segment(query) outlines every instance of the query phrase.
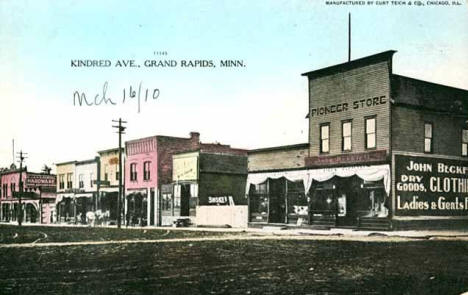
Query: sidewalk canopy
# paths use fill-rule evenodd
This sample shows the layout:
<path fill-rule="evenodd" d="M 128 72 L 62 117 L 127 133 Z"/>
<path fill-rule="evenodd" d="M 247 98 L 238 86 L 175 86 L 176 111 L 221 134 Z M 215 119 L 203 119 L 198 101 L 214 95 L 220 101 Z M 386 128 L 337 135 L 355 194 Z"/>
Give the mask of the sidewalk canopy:
<path fill-rule="evenodd" d="M 383 179 L 386 193 L 388 196 L 390 193 L 391 182 L 390 171 L 390 165 L 386 164 L 385 165 L 365 166 L 342 167 L 317 169 L 300 170 L 260 173 L 252 173 L 248 174 L 246 189 L 246 194 L 249 194 L 250 185 L 254 184 L 255 185 L 263 183 L 269 178 L 276 179 L 284 177 L 290 181 L 303 181 L 305 193 L 308 193 L 313 181 L 324 182 L 336 176 L 341 177 L 348 177 L 356 175 L 365 181 L 379 181 Z"/>

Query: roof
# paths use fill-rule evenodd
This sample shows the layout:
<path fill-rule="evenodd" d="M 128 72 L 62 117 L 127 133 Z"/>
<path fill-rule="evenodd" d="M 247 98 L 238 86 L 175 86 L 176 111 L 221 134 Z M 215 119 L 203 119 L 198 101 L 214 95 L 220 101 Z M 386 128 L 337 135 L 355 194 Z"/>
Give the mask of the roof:
<path fill-rule="evenodd" d="M 298 149 L 302 149 L 309 148 L 309 143 L 302 143 L 300 144 L 288 145 L 282 146 L 270 147 L 258 149 L 256 149 L 248 151 L 248 154 L 265 152 L 274 151 L 289 150 Z"/>
<path fill-rule="evenodd" d="M 98 151 L 98 154 L 104 153 L 117 152 L 118 152 L 119 148 L 117 146 L 116 148 L 112 148 Z M 123 147 L 120 149 L 123 151 L 126 149 Z"/>
<path fill-rule="evenodd" d="M 73 161 L 69 161 L 57 163 L 54 164 L 57 166 L 62 165 L 73 164 L 74 164 L 78 161 L 74 160 Z"/>
<path fill-rule="evenodd" d="M 76 165 L 80 165 L 89 164 L 97 162 L 99 158 L 97 157 L 95 158 L 86 160 L 78 161 L 77 160 Z"/>
<path fill-rule="evenodd" d="M 193 138 L 189 137 L 181 137 L 162 135 L 154 135 L 152 136 L 144 137 L 136 139 L 128 140 L 124 143 L 127 144 L 134 143 L 147 140 L 154 139 L 161 139 L 159 138 L 172 139 L 189 140 Z"/>
<path fill-rule="evenodd" d="M 393 74 L 391 79 L 392 91 L 392 96 L 395 105 L 400 105 L 441 112 L 445 112 L 453 114 L 468 115 L 468 90 L 452 87 L 434 83 L 416 79 L 399 75 Z"/>
<path fill-rule="evenodd" d="M 381 62 L 392 58 L 393 54 L 397 52 L 394 50 L 389 50 L 369 56 L 343 63 L 316 70 L 307 72 L 302 74 L 302 76 L 306 76 L 310 79 L 316 78 L 350 70 L 364 66 L 370 64 Z"/>

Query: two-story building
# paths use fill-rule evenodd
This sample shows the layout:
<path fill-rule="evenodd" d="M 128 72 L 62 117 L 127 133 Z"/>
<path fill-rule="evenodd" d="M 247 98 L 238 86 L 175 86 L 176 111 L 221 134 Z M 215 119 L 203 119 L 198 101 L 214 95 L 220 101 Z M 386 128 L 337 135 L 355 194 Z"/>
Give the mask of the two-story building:
<path fill-rule="evenodd" d="M 88 212 L 95 212 L 97 209 L 100 201 L 99 194 L 99 187 L 98 178 L 100 163 L 100 157 L 96 157 L 92 159 L 75 162 L 74 183 L 71 185 L 74 193 L 73 197 L 74 207 L 74 216 L 76 216 L 76 222 L 82 224 L 89 223 Z"/>
<path fill-rule="evenodd" d="M 100 160 L 99 184 L 98 182 L 99 197 L 96 208 L 103 214 L 108 214 L 110 220 L 117 220 L 117 206 L 119 190 L 119 179 L 120 175 L 119 162 L 119 148 L 113 148 L 99 151 L 98 152 Z M 124 166 L 125 160 L 125 152 L 123 148 L 121 150 L 122 167 Z M 124 182 L 125 178 L 122 174 L 122 196 L 124 193 Z"/>
<path fill-rule="evenodd" d="M 307 116 L 309 123 L 309 139 L 307 144 L 258 150 L 249 152 L 249 174 L 247 188 L 250 198 L 250 220 L 252 224 L 274 223 L 331 227 L 336 226 L 386 229 L 423 227 L 430 228 L 467 224 L 468 208 L 467 176 L 468 130 L 468 91 L 393 74 L 392 59 L 395 51 L 387 51 L 378 54 L 317 70 L 303 73 L 308 78 L 309 92 L 309 105 Z"/>
<path fill-rule="evenodd" d="M 74 203 L 74 188 L 76 175 L 75 171 L 76 161 L 68 161 L 66 162 L 56 163 L 57 183 L 56 213 L 56 221 L 60 223 L 63 222 L 75 222 L 76 213 Z"/>
<path fill-rule="evenodd" d="M 29 172 L 25 166 L 22 171 L 14 165 L 10 165 L 10 169 L 3 170 L 0 174 L 0 184 L 1 188 L 0 199 L 0 220 L 8 222 L 14 222 L 18 220 L 19 216 L 19 211 L 22 210 L 22 221 L 33 223 L 49 223 L 53 222 L 53 218 L 52 214 L 54 210 L 56 193 L 55 189 L 56 185 L 56 176 L 47 171 L 40 173 Z M 21 192 L 21 209 L 20 209 L 19 198 Z M 20 177 L 23 188 L 22 193 L 20 186 Z"/>

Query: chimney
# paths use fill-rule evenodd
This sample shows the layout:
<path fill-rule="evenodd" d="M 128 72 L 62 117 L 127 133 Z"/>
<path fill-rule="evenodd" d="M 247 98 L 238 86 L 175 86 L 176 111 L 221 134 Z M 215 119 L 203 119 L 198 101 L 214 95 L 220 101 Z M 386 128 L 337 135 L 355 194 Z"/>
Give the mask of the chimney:
<path fill-rule="evenodd" d="M 190 137 L 192 144 L 192 148 L 198 148 L 200 143 L 200 133 L 196 132 L 190 132 Z"/>

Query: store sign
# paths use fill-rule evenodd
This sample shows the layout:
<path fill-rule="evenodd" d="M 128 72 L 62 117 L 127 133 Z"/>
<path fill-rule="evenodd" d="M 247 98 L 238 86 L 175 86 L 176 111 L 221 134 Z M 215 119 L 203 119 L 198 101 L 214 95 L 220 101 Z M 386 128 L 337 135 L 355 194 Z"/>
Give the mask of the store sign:
<path fill-rule="evenodd" d="M 47 186 L 56 186 L 56 177 L 53 175 L 38 175 L 28 174 L 26 180 L 26 186 L 34 186 L 38 187 Z"/>
<path fill-rule="evenodd" d="M 377 151 L 372 151 L 364 153 L 344 154 L 337 155 L 331 156 L 321 156 L 309 157 L 305 158 L 305 164 L 307 167 L 314 166 L 328 165 L 339 164 L 347 164 L 367 162 L 378 162 L 385 161 L 387 153 L 386 150 L 381 150 Z"/>
<path fill-rule="evenodd" d="M 422 157 L 395 155 L 395 215 L 424 215 L 445 216 L 468 215 L 468 161 L 463 162 L 458 160 L 440 159 L 426 157 Z"/>
<path fill-rule="evenodd" d="M 109 162 L 110 165 L 118 165 L 119 163 L 119 158 L 117 157 L 113 157 L 111 158 L 110 158 L 108 162 Z"/>
<path fill-rule="evenodd" d="M 174 158 L 173 161 L 173 181 L 190 180 L 196 180 L 198 175 L 197 176 L 198 168 L 198 159 L 197 155 L 192 157 L 188 157 Z"/>
<path fill-rule="evenodd" d="M 209 196 L 208 199 L 208 205 L 234 205 L 233 197 L 231 196 Z"/>
<path fill-rule="evenodd" d="M 378 105 L 382 105 L 387 103 L 387 98 L 384 94 L 383 96 L 370 97 L 366 99 L 355 100 L 350 103 L 346 102 L 314 108 L 311 109 L 310 115 L 311 117 L 318 116 L 324 116 L 330 114 L 348 111 L 349 110 L 355 110 L 365 108 L 373 107 Z"/>

